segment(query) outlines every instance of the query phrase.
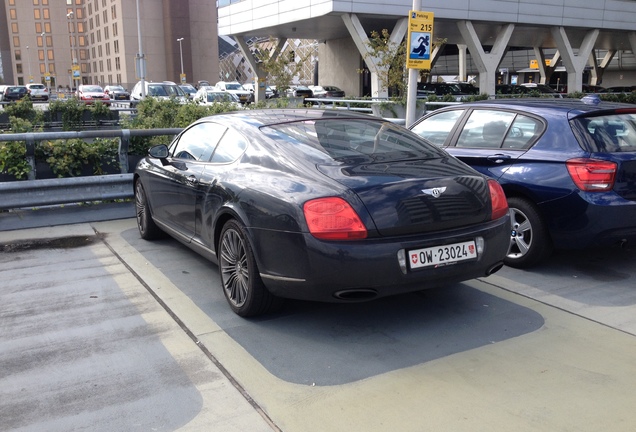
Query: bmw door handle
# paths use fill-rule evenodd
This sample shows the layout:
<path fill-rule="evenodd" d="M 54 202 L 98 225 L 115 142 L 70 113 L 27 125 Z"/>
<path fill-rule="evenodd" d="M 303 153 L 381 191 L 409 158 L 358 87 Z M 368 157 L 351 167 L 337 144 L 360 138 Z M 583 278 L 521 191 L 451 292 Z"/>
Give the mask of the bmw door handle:
<path fill-rule="evenodd" d="M 190 186 L 196 186 L 198 182 L 196 176 L 192 175 L 191 175 L 185 178 L 185 180 L 186 184 Z"/>
<path fill-rule="evenodd" d="M 503 162 L 511 159 L 512 158 L 508 155 L 502 154 L 497 154 L 489 156 L 486 159 L 494 163 L 499 164 L 503 163 Z"/>

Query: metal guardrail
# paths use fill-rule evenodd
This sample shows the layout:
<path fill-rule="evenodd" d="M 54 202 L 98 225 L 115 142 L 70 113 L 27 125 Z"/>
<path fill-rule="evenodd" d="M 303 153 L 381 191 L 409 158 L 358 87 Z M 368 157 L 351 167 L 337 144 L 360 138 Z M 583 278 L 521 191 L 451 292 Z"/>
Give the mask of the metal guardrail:
<path fill-rule="evenodd" d="M 181 132 L 182 128 L 167 128 L 165 129 L 139 130 L 99 130 L 75 132 L 55 132 L 4 134 L 0 134 L 0 142 L 15 141 L 25 141 L 27 151 L 26 158 L 31 167 L 28 180 L 20 181 L 0 182 L 0 210 L 6 210 L 16 208 L 119 199 L 133 198 L 132 174 L 128 172 L 128 151 L 131 137 L 142 136 L 152 136 L 175 135 Z M 49 179 L 36 179 L 35 148 L 37 142 L 45 140 L 70 139 L 76 138 L 84 139 L 99 138 L 119 138 L 118 152 L 119 156 L 120 174 Z"/>
<path fill-rule="evenodd" d="M 133 198 L 133 173 L 127 174 L 115 174 L 95 176 L 18 181 L 4 182 L 0 183 L 0 210 L 5 210 L 28 207 L 37 207 L 51 205 Z"/>

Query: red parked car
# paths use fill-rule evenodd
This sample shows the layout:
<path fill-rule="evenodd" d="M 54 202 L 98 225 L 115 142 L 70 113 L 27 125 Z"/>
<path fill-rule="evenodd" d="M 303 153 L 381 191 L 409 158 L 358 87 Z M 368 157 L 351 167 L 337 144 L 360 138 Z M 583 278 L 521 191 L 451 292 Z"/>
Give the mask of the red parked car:
<path fill-rule="evenodd" d="M 108 105 L 112 102 L 108 94 L 106 94 L 101 86 L 97 85 L 80 85 L 76 93 L 77 98 L 85 103 L 90 104 L 97 102 L 101 102 Z"/>

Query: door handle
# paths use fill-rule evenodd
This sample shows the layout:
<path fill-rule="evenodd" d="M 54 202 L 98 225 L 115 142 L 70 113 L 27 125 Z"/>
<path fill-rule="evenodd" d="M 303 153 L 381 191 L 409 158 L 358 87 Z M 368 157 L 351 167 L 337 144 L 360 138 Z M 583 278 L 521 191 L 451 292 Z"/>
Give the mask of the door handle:
<path fill-rule="evenodd" d="M 488 156 L 487 159 L 488 160 L 495 163 L 500 164 L 507 160 L 509 160 L 512 158 L 508 155 L 502 154 L 496 154 L 494 155 Z"/>
<path fill-rule="evenodd" d="M 186 185 L 187 184 L 193 186 L 197 185 L 198 182 L 196 176 L 192 175 L 191 175 L 185 178 Z"/>

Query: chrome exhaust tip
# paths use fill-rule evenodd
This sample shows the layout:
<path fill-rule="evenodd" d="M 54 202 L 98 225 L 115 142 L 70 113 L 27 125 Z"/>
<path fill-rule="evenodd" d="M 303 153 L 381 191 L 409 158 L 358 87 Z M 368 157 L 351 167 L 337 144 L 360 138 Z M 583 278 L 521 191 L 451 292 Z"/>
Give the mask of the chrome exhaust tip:
<path fill-rule="evenodd" d="M 371 289 L 352 289 L 350 290 L 344 290 L 336 292 L 332 295 L 336 298 L 340 300 L 350 301 L 352 302 L 369 300 L 374 298 L 378 295 L 376 291 Z"/>

